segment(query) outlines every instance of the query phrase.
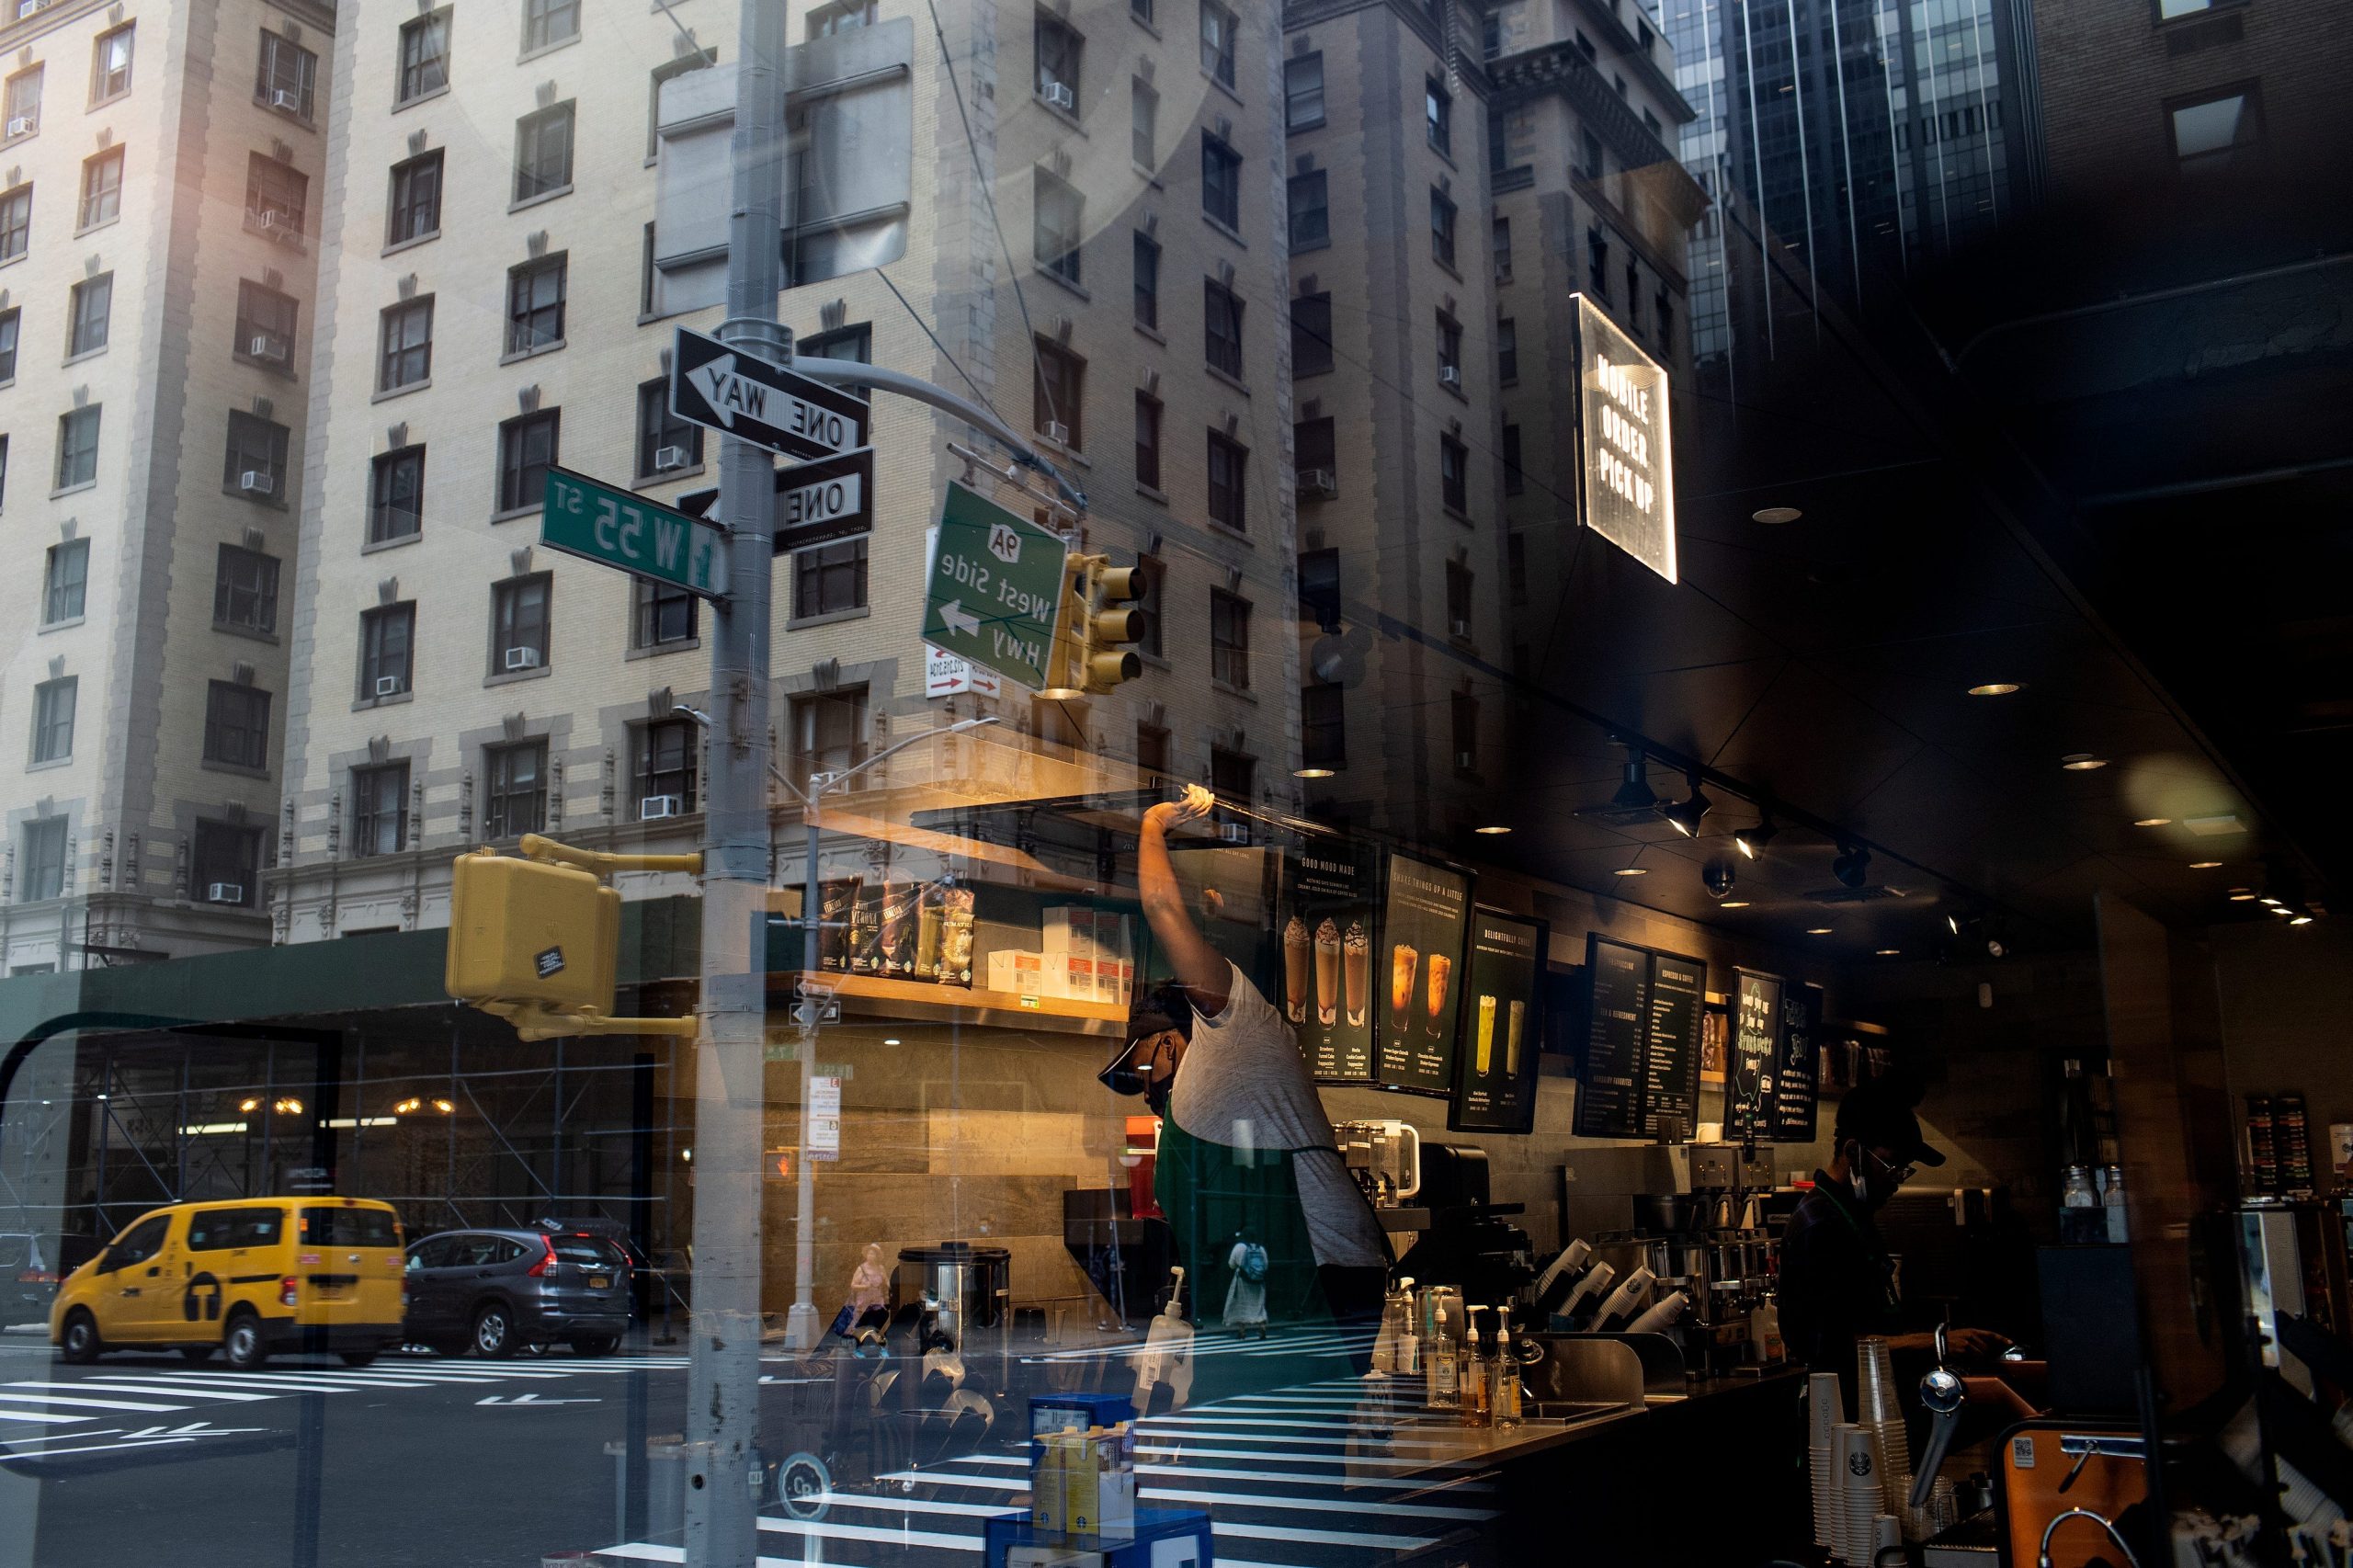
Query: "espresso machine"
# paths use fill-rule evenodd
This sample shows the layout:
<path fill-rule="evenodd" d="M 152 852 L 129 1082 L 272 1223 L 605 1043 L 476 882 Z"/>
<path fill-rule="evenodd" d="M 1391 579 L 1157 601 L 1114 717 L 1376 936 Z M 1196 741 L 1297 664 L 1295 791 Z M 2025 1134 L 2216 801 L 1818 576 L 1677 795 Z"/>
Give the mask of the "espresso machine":
<path fill-rule="evenodd" d="M 1376 1210 L 1401 1208 L 1421 1191 L 1421 1144 L 1417 1128 L 1399 1119 L 1368 1119 L 1335 1123 L 1334 1138 L 1348 1169 Z"/>

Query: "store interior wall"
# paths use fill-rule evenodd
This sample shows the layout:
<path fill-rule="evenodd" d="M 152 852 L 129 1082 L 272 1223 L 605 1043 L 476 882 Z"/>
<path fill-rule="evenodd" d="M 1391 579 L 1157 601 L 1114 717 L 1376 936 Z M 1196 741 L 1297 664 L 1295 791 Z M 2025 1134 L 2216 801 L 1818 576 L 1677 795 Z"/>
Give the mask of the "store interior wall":
<path fill-rule="evenodd" d="M 2245 1096 L 2299 1090 L 2305 1095 L 2315 1160 L 2324 1159 L 2329 1125 L 2353 1122 L 2353 1069 L 2347 1066 L 2347 1034 L 2353 1013 L 2353 932 L 2330 920 L 2298 928 L 2276 919 L 2213 927 L 2210 934 L 2222 1021 L 2222 1050 L 2234 1134 L 2243 1127 Z"/>

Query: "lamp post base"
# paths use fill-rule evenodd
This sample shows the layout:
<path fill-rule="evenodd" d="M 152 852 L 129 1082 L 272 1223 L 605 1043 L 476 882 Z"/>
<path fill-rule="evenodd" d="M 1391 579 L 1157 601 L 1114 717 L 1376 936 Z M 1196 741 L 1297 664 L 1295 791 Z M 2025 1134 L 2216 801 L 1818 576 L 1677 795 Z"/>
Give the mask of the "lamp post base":
<path fill-rule="evenodd" d="M 814 1348 L 819 1342 L 820 1325 L 815 1306 L 810 1301 L 796 1301 L 790 1306 L 787 1318 L 785 1343 L 788 1348 L 803 1351 Z"/>

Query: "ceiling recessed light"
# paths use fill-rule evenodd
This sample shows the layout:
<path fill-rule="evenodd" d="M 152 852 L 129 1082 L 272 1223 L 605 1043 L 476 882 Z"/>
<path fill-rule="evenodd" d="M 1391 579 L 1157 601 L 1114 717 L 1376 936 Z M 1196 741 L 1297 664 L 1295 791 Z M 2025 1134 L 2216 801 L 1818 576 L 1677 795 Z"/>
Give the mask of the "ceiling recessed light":
<path fill-rule="evenodd" d="M 2250 890 L 2243 888 L 2230 890 L 2229 897 L 2231 902 L 2254 902 L 2257 896 Z"/>
<path fill-rule="evenodd" d="M 1329 778 L 1335 777 L 1335 770 L 1325 767 L 1308 767 L 1294 770 L 1294 778 L 1310 780 Z"/>
<path fill-rule="evenodd" d="M 2201 861 L 2189 863 L 2189 869 L 2204 870 L 2221 868 L 2223 863 L 2217 861 Z"/>
<path fill-rule="evenodd" d="M 1833 933 L 1833 927 L 1814 927 L 1806 929 L 1806 934 L 1812 936 L 1828 935 Z"/>
<path fill-rule="evenodd" d="M 2131 825 L 2142 828 L 2154 828 L 2171 824 L 2172 818 L 2152 817 L 2136 820 Z"/>
<path fill-rule="evenodd" d="M 1474 833 L 1481 835 L 1503 835 L 1510 834 L 1513 830 L 1510 826 L 1496 824 L 1489 824 L 1473 828 Z"/>
<path fill-rule="evenodd" d="M 1727 909 L 1745 908 L 1750 906 L 1750 901 L 1741 900 L 1729 900 L 1722 903 L 1720 907 Z"/>
<path fill-rule="evenodd" d="M 2258 902 L 2268 906 L 2279 906 L 2282 901 L 2276 896 L 2263 895 Z"/>
<path fill-rule="evenodd" d="M 2291 926 L 2307 926 L 2313 923 L 2313 916 L 2307 913 L 2300 913 L 2290 916 L 2289 922 Z"/>
<path fill-rule="evenodd" d="M 2269 912 L 2277 915 L 2284 917 L 2291 916 L 2293 912 L 2290 908 L 2283 904 L 2275 903 L 2269 906 Z"/>
<path fill-rule="evenodd" d="M 1752 519 L 1757 523 L 1771 526 L 1784 525 L 1799 520 L 1802 516 L 1802 510 L 1793 506 L 1775 506 L 1757 509 L 1752 513 Z"/>
<path fill-rule="evenodd" d="M 1612 874 L 1620 877 L 1634 877 L 1647 875 L 1647 868 L 1631 866 L 1615 869 Z"/>
<path fill-rule="evenodd" d="M 2063 768 L 2074 771 L 2088 771 L 2105 767 L 2108 764 L 2107 760 L 2087 753 L 2068 754 L 2062 760 Z"/>
<path fill-rule="evenodd" d="M 893 1047 L 901 1045 L 902 1041 L 895 1038 L 885 1038 L 881 1043 L 887 1047 Z"/>
<path fill-rule="evenodd" d="M 1967 688 L 1967 694 L 1975 697 L 1997 697 L 2014 694 L 2020 690 L 2022 687 L 2018 683 L 1997 682 L 1979 685 Z"/>
<path fill-rule="evenodd" d="M 1899 956 L 1902 949 L 1894 948 L 1882 948 L 1876 950 L 1877 956 Z"/>

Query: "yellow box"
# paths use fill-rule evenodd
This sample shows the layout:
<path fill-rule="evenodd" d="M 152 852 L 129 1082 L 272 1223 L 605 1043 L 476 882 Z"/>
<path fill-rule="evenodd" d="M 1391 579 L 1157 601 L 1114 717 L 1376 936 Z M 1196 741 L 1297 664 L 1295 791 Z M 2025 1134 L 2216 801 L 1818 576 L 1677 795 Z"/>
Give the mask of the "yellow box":
<path fill-rule="evenodd" d="M 449 995 L 466 1000 L 535 1003 L 561 1011 L 612 1010 L 620 895 L 584 869 L 475 852 L 455 858 L 445 978 Z"/>

